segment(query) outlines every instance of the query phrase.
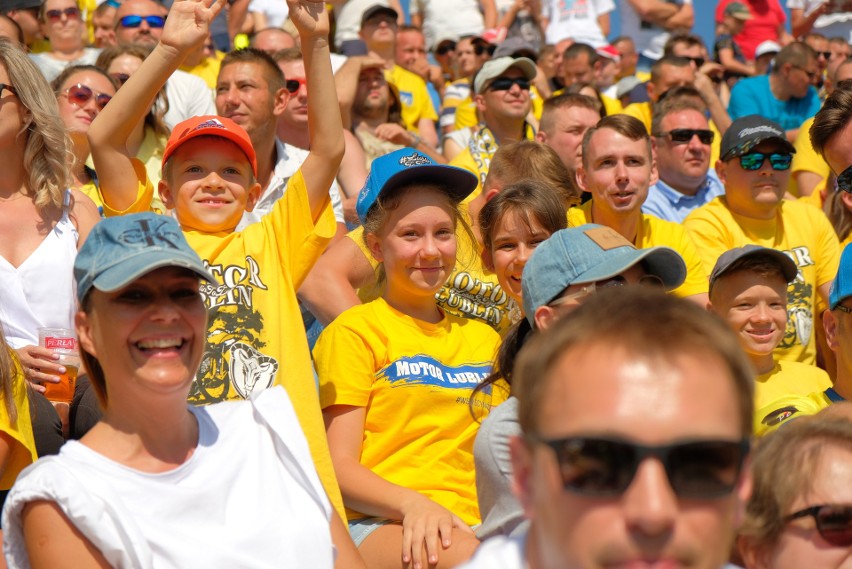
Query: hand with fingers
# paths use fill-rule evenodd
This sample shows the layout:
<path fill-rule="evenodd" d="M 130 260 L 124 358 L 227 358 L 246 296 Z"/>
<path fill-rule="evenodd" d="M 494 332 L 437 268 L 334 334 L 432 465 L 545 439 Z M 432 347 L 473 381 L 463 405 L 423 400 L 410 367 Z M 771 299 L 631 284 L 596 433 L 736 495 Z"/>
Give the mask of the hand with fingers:
<path fill-rule="evenodd" d="M 321 0 L 287 0 L 289 11 L 289 17 L 297 29 L 302 39 L 309 37 L 323 37 L 328 36 L 330 28 L 329 17 L 325 6 L 325 2 Z"/>
<path fill-rule="evenodd" d="M 30 382 L 35 390 L 43 394 L 45 389 L 42 384 L 46 382 L 51 383 L 57 383 L 61 380 L 58 374 L 63 374 L 66 370 L 64 366 L 58 363 L 59 357 L 54 351 L 48 348 L 31 345 L 16 350 L 21 363 L 22 370 L 26 379 Z"/>
<path fill-rule="evenodd" d="M 213 20 L 227 4 L 227 0 L 180 0 L 173 3 L 165 23 L 160 41 L 162 45 L 172 48 L 181 53 L 187 53 L 203 44 L 209 35 L 210 25 Z"/>
<path fill-rule="evenodd" d="M 404 565 L 411 564 L 412 569 L 421 569 L 426 566 L 433 566 L 438 563 L 439 551 L 450 547 L 452 543 L 452 535 L 454 530 L 470 533 L 474 533 L 461 519 L 445 508 L 422 495 L 418 495 L 414 500 L 403 506 L 403 525 L 402 560 Z M 423 550 L 425 546 L 426 559 L 423 559 Z"/>
<path fill-rule="evenodd" d="M 376 127 L 375 136 L 380 139 L 388 141 L 392 143 L 407 146 L 414 146 L 418 139 L 401 125 L 393 123 L 385 123 Z"/>

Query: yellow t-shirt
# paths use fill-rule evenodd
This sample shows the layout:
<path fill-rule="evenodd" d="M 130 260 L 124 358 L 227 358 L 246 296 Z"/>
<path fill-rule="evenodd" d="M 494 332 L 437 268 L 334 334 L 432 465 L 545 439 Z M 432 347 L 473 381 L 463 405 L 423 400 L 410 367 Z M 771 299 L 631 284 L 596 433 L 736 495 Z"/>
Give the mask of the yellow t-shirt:
<path fill-rule="evenodd" d="M 298 288 L 335 233 L 336 222 L 328 199 L 318 221 L 314 224 L 304 179 L 300 169 L 289 180 L 284 195 L 260 221 L 239 232 L 210 234 L 192 230 L 183 232 L 189 244 L 199 255 L 218 282 L 202 284 L 201 293 L 209 312 L 207 342 L 199 371 L 189 393 L 188 402 L 199 405 L 249 397 L 252 393 L 276 385 L 284 386 L 292 402 L 310 447 L 315 464 L 331 501 L 343 516 L 343 508 L 328 449 L 307 339 L 296 294 Z M 147 211 L 154 192 L 142 163 L 133 159 L 140 186 L 136 201 L 126 212 L 118 212 L 104 205 L 106 216 Z"/>
<path fill-rule="evenodd" d="M 815 366 L 792 361 L 779 360 L 770 372 L 757 376 L 755 392 L 755 409 L 759 410 L 773 402 L 784 397 L 795 395 L 804 396 L 812 392 L 823 391 L 832 386 L 831 380 L 825 371 Z"/>
<path fill-rule="evenodd" d="M 419 76 L 395 64 L 392 69 L 385 71 L 386 80 L 397 87 L 402 105 L 402 119 L 407 130 L 419 134 L 419 120 L 426 119 L 437 121 L 438 117 L 431 100 L 424 80 Z"/>
<path fill-rule="evenodd" d="M 788 322 L 785 336 L 775 353 L 777 359 L 814 364 L 816 353 L 815 335 L 813 329 L 818 287 L 834 281 L 839 263 L 839 246 L 837 237 L 827 218 L 819 209 L 802 202 L 782 200 L 774 219 L 764 220 L 749 218 L 731 213 L 724 196 L 720 196 L 692 212 L 684 221 L 684 225 L 696 244 L 709 274 L 722 252 L 751 243 L 783 251 L 795 261 L 799 269 L 798 276 L 788 287 Z"/>
<path fill-rule="evenodd" d="M 12 400 L 17 412 L 16 420 L 13 424 L 2 400 L 0 400 L 0 430 L 13 439 L 14 443 L 11 448 L 11 453 L 0 481 L 0 490 L 7 490 L 11 488 L 21 470 L 28 466 L 38 459 L 33 433 L 26 382 L 20 367 L 20 363 L 15 359 L 17 372 L 11 383 L 12 389 Z"/>
<path fill-rule="evenodd" d="M 313 351 L 320 383 L 320 398 L 323 409 L 336 404 L 367 408 L 360 457 L 361 464 L 392 483 L 417 491 L 451 511 L 470 526 L 480 522 L 476 493 L 473 443 L 480 424 L 471 413 L 470 400 L 475 386 L 489 374 L 500 339 L 496 332 L 482 323 L 449 315 L 436 325 L 421 321 L 397 311 L 380 298 L 367 304 L 350 308 L 333 321 L 321 334 Z M 492 399 L 492 388 L 474 397 L 473 408 L 476 417 L 486 417 L 490 407 L 504 401 L 505 393 L 498 387 Z M 363 518 L 364 514 L 347 509 L 348 519 Z"/>
<path fill-rule="evenodd" d="M 456 264 L 448 280 L 436 294 L 437 303 L 448 314 L 485 322 L 501 334 L 505 334 L 511 326 L 521 318 L 521 311 L 516 301 L 503 291 L 495 274 L 484 267 L 480 254 L 480 246 L 460 227 L 457 231 L 457 251 Z M 347 235 L 357 244 L 366 258 L 375 269 L 379 264 L 374 258 L 364 242 L 362 227 L 358 227 Z M 373 287 L 368 295 L 362 296 L 362 301 L 374 300 L 378 293 Z"/>
<path fill-rule="evenodd" d="M 802 124 L 794 144 L 796 152 L 793 156 L 791 171 L 792 175 L 788 187 L 788 191 L 795 196 L 800 197 L 800 193 L 796 182 L 795 173 L 802 171 L 807 171 L 820 175 L 824 180 L 830 175 L 830 168 L 821 156 L 816 152 L 811 144 L 809 133 L 815 117 L 811 117 Z M 815 188 L 814 193 L 818 192 L 820 188 Z"/>
<path fill-rule="evenodd" d="M 622 109 L 621 113 L 638 119 L 643 122 L 648 133 L 651 134 L 652 126 L 652 106 L 650 102 L 642 102 L 632 103 Z M 711 145 L 710 167 L 713 168 L 720 156 L 720 148 L 722 135 L 712 120 L 708 120 L 710 130 L 714 132 L 714 139 Z"/>
<path fill-rule="evenodd" d="M 804 416 L 813 415 L 833 404 L 831 400 L 824 391 L 816 391 L 805 395 L 788 395 L 776 400 L 757 409 L 753 421 L 754 433 L 758 438 L 764 436 L 776 430 L 789 420 Z"/>
<path fill-rule="evenodd" d="M 685 262 L 687 273 L 684 283 L 672 291 L 676 296 L 683 297 L 706 293 L 708 289 L 708 274 L 705 270 L 700 257 L 694 244 L 681 225 L 660 219 L 650 215 L 641 214 L 637 235 L 633 243 L 636 248 L 647 248 L 657 246 L 665 246 L 673 249 L 678 252 Z M 591 200 L 578 207 L 568 209 L 568 227 L 574 227 L 593 222 L 591 208 L 593 201 Z"/>

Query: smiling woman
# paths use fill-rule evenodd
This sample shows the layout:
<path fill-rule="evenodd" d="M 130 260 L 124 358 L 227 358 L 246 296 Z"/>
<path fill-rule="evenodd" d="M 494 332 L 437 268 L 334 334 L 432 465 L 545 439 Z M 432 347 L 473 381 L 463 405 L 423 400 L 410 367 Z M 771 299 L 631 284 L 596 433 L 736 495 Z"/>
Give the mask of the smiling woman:
<path fill-rule="evenodd" d="M 247 567 L 292 566 L 331 567 L 333 557 L 330 528 L 333 511 L 318 477 L 292 405 L 282 387 L 270 388 L 252 400 L 191 408 L 186 399 L 205 348 L 207 313 L 199 291 L 200 280 L 216 283 L 173 219 L 149 213 L 113 217 L 97 224 L 79 255 L 74 267 L 80 311 L 76 314 L 76 329 L 83 361 L 103 410 L 103 419 L 79 441 L 68 441 L 58 456 L 43 460 L 20 475 L 3 509 L 7 559 L 11 567 L 73 567 L 232 566 Z"/>
<path fill-rule="evenodd" d="M 45 38 L 50 40 L 50 50 L 29 56 L 49 81 L 53 81 L 67 66 L 93 64 L 98 56 L 100 49 L 85 47 L 84 39 L 86 33 L 81 11 L 78 6 L 76 0 L 47 0 L 42 4 L 39 14 L 39 22 L 41 31 Z"/>

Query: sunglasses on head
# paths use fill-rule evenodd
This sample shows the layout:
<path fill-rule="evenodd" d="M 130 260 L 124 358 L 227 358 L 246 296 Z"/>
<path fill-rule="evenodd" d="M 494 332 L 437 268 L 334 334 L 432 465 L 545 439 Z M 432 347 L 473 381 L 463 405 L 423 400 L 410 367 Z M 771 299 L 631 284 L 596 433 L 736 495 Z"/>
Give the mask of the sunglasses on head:
<path fill-rule="evenodd" d="M 689 143 L 694 136 L 698 136 L 699 140 L 702 144 L 709 145 L 713 142 L 715 134 L 712 130 L 702 129 L 672 129 L 671 131 L 658 133 L 654 135 L 661 138 L 668 136 L 674 144 L 682 144 Z"/>
<path fill-rule="evenodd" d="M 305 78 L 297 78 L 293 79 L 289 79 L 285 81 L 285 87 L 290 94 L 294 94 L 298 92 L 301 86 L 305 86 L 305 88 L 307 84 Z"/>
<path fill-rule="evenodd" d="M 708 499 L 717 498 L 730 494 L 736 486 L 749 445 L 748 440 L 697 440 L 657 446 L 645 446 L 625 440 L 587 437 L 572 437 L 552 440 L 532 439 L 536 442 L 549 446 L 555 453 L 560 469 L 563 486 L 566 490 L 582 495 L 600 497 L 618 497 L 626 491 L 632 482 L 641 463 L 650 456 L 656 458 L 663 464 L 671 488 L 678 497 L 686 499 Z"/>
<path fill-rule="evenodd" d="M 123 16 L 119 21 L 119 23 L 122 27 L 129 28 L 139 28 L 144 20 L 150 28 L 162 28 L 165 24 L 165 17 L 154 15 L 145 16 L 133 15 Z"/>
<path fill-rule="evenodd" d="M 575 292 L 563 295 L 548 303 L 548 306 L 556 306 L 573 301 L 582 302 L 590 296 L 596 293 L 598 289 L 626 286 L 628 283 L 624 276 L 617 275 L 609 279 L 590 283 L 583 285 L 581 289 Z M 647 274 L 640 277 L 639 282 L 640 285 L 658 288 L 664 287 L 664 282 L 659 276 L 652 274 Z"/>
<path fill-rule="evenodd" d="M 45 14 L 48 20 L 53 21 L 60 21 L 63 15 L 68 19 L 75 19 L 79 18 L 80 14 L 79 8 L 75 7 L 69 7 L 64 9 L 57 9 L 47 10 Z"/>
<path fill-rule="evenodd" d="M 530 80 L 525 77 L 496 77 L 488 87 L 488 91 L 506 91 L 511 89 L 513 85 L 517 85 L 522 90 L 530 90 Z"/>
<path fill-rule="evenodd" d="M 815 520 L 818 533 L 829 544 L 836 547 L 847 547 L 852 546 L 852 506 L 846 505 L 817 505 L 798 511 L 783 518 L 785 523 L 799 518 L 812 516 Z"/>
<path fill-rule="evenodd" d="M 76 84 L 62 91 L 72 103 L 80 107 L 84 106 L 94 97 L 98 111 L 103 110 L 113 97 L 103 93 L 97 93 L 87 86 L 82 84 Z"/>
<path fill-rule="evenodd" d="M 456 44 L 452 42 L 448 43 L 444 42 L 440 46 L 436 48 L 435 53 L 442 56 L 454 51 L 456 48 Z"/>
<path fill-rule="evenodd" d="M 787 170 L 790 168 L 792 160 L 792 154 L 786 153 L 773 153 L 769 154 L 757 152 L 744 154 L 739 157 L 739 161 L 742 168 L 746 170 L 755 171 L 761 169 L 768 157 L 772 169 L 780 171 Z"/>

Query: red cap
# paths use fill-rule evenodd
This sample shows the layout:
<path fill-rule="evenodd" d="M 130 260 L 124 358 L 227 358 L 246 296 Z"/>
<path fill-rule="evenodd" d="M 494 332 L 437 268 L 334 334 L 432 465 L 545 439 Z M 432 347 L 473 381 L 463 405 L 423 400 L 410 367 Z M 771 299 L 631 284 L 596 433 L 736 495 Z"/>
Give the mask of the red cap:
<path fill-rule="evenodd" d="M 616 62 L 620 62 L 621 57 L 620 53 L 614 46 L 610 45 L 605 45 L 596 49 L 596 51 L 599 55 L 608 59 L 614 60 Z"/>
<path fill-rule="evenodd" d="M 176 125 L 171 134 L 166 145 L 162 161 L 163 165 L 183 143 L 200 136 L 214 136 L 223 138 L 233 142 L 240 148 L 249 160 L 254 176 L 257 177 L 257 161 L 250 137 L 245 130 L 230 119 L 215 115 L 195 116 Z"/>

